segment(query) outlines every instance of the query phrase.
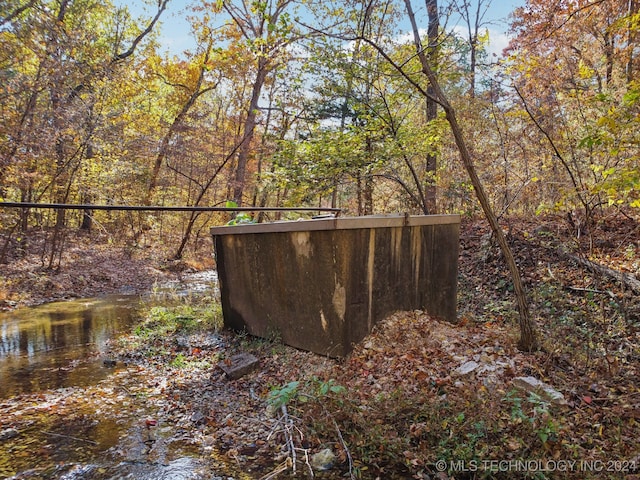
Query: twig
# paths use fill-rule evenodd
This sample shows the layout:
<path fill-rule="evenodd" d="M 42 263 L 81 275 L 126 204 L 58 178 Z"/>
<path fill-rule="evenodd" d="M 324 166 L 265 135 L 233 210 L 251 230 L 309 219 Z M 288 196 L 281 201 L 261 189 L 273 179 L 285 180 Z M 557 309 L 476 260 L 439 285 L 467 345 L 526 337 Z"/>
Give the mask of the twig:
<path fill-rule="evenodd" d="M 310 463 L 309 454 L 309 449 L 305 448 L 298 448 L 298 450 L 302 451 L 304 454 L 305 459 L 305 463 L 307 467 L 309 470 L 310 477 L 313 478 L 315 477 L 313 469 Z"/>
<path fill-rule="evenodd" d="M 41 432 L 44 433 L 44 434 L 57 437 L 64 438 L 72 439 L 77 441 L 89 443 L 94 445 L 98 445 L 98 442 L 92 441 L 93 440 L 84 439 L 68 435 L 58 434 L 50 432 L 44 431 Z"/>
<path fill-rule="evenodd" d="M 296 471 L 296 456 L 295 447 L 293 441 L 293 437 L 290 430 L 293 425 L 293 421 L 289 418 L 286 406 L 284 403 L 281 407 L 282 414 L 285 421 L 285 428 L 284 430 L 286 442 L 291 456 L 292 464 L 292 472 L 295 477 Z"/>
<path fill-rule="evenodd" d="M 333 415 L 330 415 L 335 428 L 341 443 L 342 447 L 346 454 L 348 459 L 349 467 L 349 473 L 351 480 L 355 480 L 356 477 L 353 473 L 353 462 L 351 454 L 349 449 L 343 437 L 340 429 Z"/>
<path fill-rule="evenodd" d="M 291 467 L 294 475 L 296 474 L 297 466 L 297 458 L 296 451 L 299 450 L 304 453 L 305 459 L 305 463 L 309 470 L 310 475 L 313 479 L 314 473 L 309 458 L 308 449 L 298 448 L 295 445 L 293 432 L 296 430 L 301 440 L 304 439 L 304 433 L 295 425 L 294 420 L 298 417 L 291 416 L 287 410 L 286 405 L 282 405 L 280 409 L 282 413 L 278 418 L 268 434 L 267 441 L 276 433 L 282 432 L 285 437 L 285 442 L 289 455 L 287 458 L 286 466 L 283 464 L 267 475 L 259 480 L 267 480 Z"/>
<path fill-rule="evenodd" d="M 258 480 L 269 480 L 273 479 L 278 475 L 281 473 L 285 472 L 289 468 L 291 461 L 291 460 L 288 456 L 287 459 L 278 467 L 273 471 L 268 474 L 265 475 Z"/>
<path fill-rule="evenodd" d="M 275 423 L 271 428 L 269 433 L 267 436 L 267 440 L 270 440 L 273 435 L 277 433 L 282 432 L 286 429 L 286 425 L 284 425 L 285 421 L 285 416 L 281 416 L 276 419 Z M 283 424 L 282 428 L 279 428 L 281 424 Z"/>
<path fill-rule="evenodd" d="M 552 272 L 550 263 L 549 262 L 547 268 L 550 275 L 552 279 L 557 280 L 553 272 Z"/>
<path fill-rule="evenodd" d="M 125 391 L 128 395 L 133 397 L 137 395 L 136 394 L 131 392 L 128 388 L 122 385 L 119 385 L 118 388 L 120 388 Z"/>
<path fill-rule="evenodd" d="M 610 291 L 606 291 L 594 289 L 570 286 L 565 286 L 566 289 L 577 292 L 589 293 L 600 294 L 606 294 L 612 298 L 615 299 L 615 295 Z"/>

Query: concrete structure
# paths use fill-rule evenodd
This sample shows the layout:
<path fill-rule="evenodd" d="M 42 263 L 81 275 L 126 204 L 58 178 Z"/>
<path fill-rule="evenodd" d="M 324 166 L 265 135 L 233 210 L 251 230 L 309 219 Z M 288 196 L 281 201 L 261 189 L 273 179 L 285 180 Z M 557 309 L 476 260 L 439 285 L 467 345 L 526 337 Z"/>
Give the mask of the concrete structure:
<path fill-rule="evenodd" d="M 211 230 L 214 241 L 225 326 L 263 337 L 278 336 L 288 345 L 330 356 L 344 356 L 370 332 L 375 323 L 394 311 L 422 309 L 436 317 L 454 322 L 456 318 L 458 253 L 460 219 L 458 215 L 402 216 L 395 215 L 346 218 L 329 218 L 299 221 L 216 227 Z"/>

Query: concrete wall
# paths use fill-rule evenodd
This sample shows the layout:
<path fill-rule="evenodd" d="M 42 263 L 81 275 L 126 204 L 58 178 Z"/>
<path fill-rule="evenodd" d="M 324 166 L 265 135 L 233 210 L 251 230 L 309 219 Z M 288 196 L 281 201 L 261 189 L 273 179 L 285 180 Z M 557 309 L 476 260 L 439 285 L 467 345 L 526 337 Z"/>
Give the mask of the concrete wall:
<path fill-rule="evenodd" d="M 428 216 L 381 216 L 328 219 L 217 227 L 211 230 L 214 240 L 225 326 L 263 337 L 277 335 L 288 345 L 331 356 L 344 356 L 370 332 L 375 323 L 394 311 L 422 309 L 435 316 L 452 322 L 456 320 L 457 274 L 460 217 L 456 215 Z"/>

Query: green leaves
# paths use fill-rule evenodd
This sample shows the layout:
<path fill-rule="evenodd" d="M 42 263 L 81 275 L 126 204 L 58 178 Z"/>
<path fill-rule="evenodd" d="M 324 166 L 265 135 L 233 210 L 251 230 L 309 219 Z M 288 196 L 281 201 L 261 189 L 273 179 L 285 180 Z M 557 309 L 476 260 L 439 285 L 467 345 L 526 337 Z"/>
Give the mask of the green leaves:
<path fill-rule="evenodd" d="M 275 410 L 279 409 L 283 406 L 287 405 L 297 395 L 300 382 L 298 381 L 292 381 L 283 386 L 279 388 L 275 388 L 270 391 L 267 399 L 270 406 Z"/>
<path fill-rule="evenodd" d="M 297 400 L 303 404 L 312 400 L 320 400 L 330 395 L 341 395 L 347 392 L 346 388 L 338 384 L 332 379 L 323 382 L 314 376 L 303 385 L 305 389 L 301 389 L 301 385 L 300 381 L 292 381 L 280 387 L 273 387 L 269 393 L 267 400 L 270 406 L 275 410 L 279 409 L 283 406 L 290 404 L 293 400 Z"/>
<path fill-rule="evenodd" d="M 329 394 L 329 393 L 340 394 L 346 393 L 346 388 L 340 385 L 336 384 L 335 380 L 331 379 L 325 382 L 320 382 L 318 386 L 318 394 L 321 396 L 325 396 Z"/>
<path fill-rule="evenodd" d="M 248 224 L 255 223 L 255 221 L 251 215 L 245 212 L 241 212 L 236 214 L 234 218 L 225 224 L 229 226 L 243 224 Z M 225 204 L 225 208 L 237 208 L 238 206 L 235 201 L 228 200 Z"/>

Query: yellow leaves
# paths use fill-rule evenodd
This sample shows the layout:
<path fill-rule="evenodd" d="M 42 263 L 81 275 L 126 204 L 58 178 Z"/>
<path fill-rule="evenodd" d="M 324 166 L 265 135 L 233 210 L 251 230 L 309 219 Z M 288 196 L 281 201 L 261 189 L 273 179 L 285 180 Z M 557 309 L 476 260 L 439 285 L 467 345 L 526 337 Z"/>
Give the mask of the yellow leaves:
<path fill-rule="evenodd" d="M 580 78 L 585 79 L 589 79 L 595 76 L 596 73 L 594 69 L 587 65 L 586 64 L 582 59 L 580 59 L 578 65 L 578 74 Z"/>
<path fill-rule="evenodd" d="M 477 39 L 480 44 L 481 45 L 485 46 L 489 44 L 490 40 L 490 36 L 489 29 L 485 28 L 484 32 L 482 32 L 479 34 Z"/>
<path fill-rule="evenodd" d="M 612 115 L 615 115 L 615 107 L 611 107 L 607 115 L 599 118 L 596 124 L 601 127 L 604 127 L 611 131 L 615 131 L 617 128 L 617 123 L 615 117 Z"/>

